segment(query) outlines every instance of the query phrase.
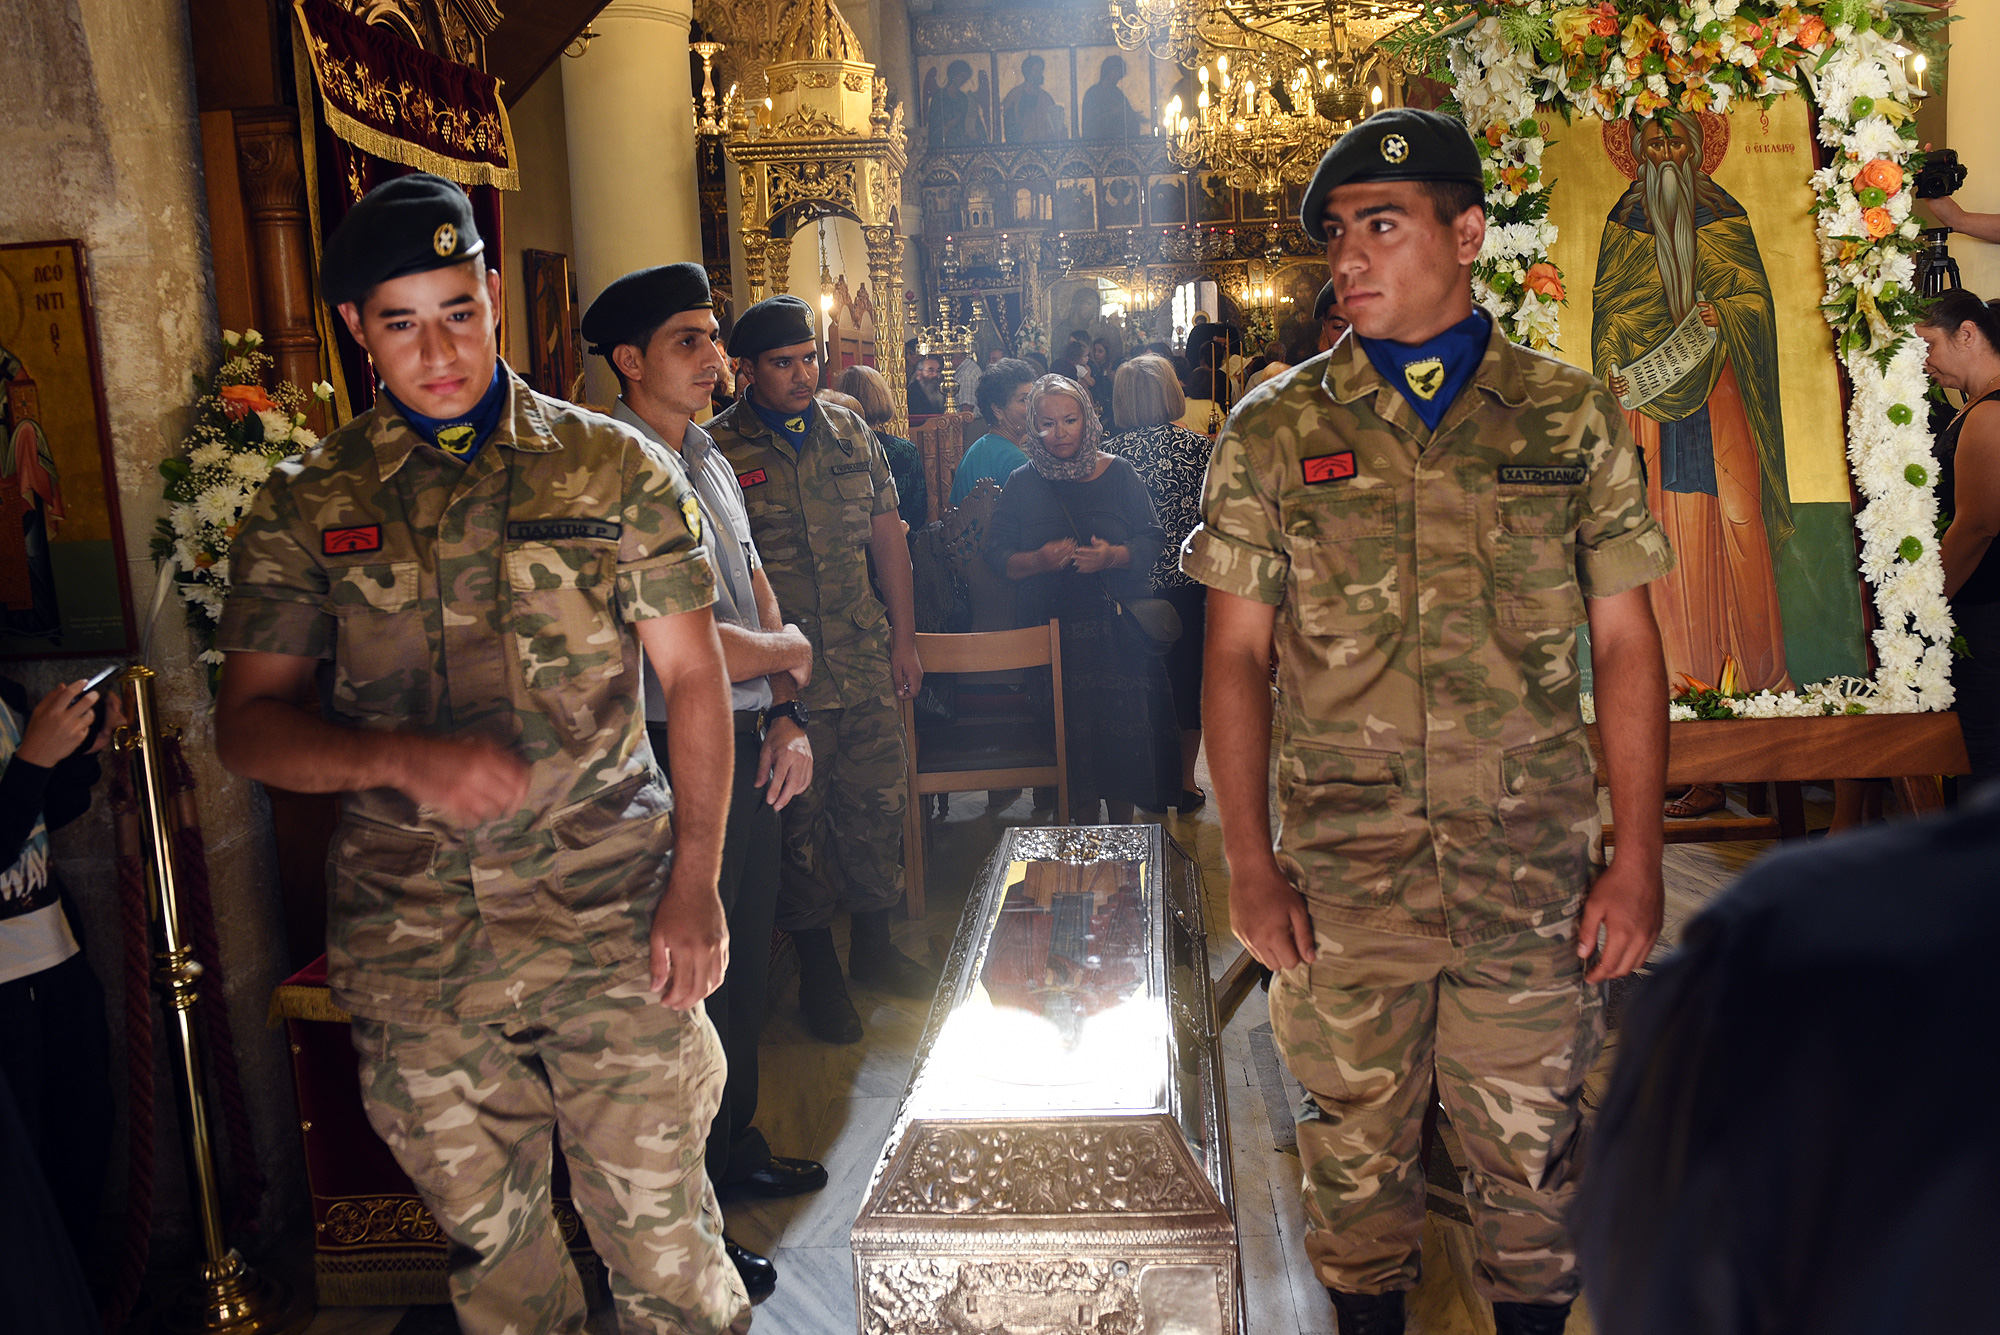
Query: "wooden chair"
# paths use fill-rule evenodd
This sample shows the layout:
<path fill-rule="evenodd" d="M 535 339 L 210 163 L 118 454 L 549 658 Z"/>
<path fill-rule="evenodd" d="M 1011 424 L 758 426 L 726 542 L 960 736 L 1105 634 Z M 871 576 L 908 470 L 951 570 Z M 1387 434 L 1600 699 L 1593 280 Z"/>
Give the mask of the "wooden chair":
<path fill-rule="evenodd" d="M 911 420 L 910 437 L 918 449 L 923 468 L 928 495 L 927 521 L 939 519 L 949 507 L 949 496 L 953 477 L 967 447 L 966 434 L 977 419 L 973 414 L 961 412 Z"/>
<path fill-rule="evenodd" d="M 901 702 L 908 757 L 908 794 L 905 820 L 906 906 L 909 917 L 920 918 L 924 913 L 925 797 L 940 793 L 1054 785 L 1060 823 L 1069 822 L 1066 745 L 1059 624 L 1053 619 L 1047 625 L 1007 631 L 961 634 L 916 634 L 916 648 L 926 673 L 965 674 L 1049 666 L 1053 689 L 1053 736 L 1017 717 L 918 728 L 911 700 Z"/>

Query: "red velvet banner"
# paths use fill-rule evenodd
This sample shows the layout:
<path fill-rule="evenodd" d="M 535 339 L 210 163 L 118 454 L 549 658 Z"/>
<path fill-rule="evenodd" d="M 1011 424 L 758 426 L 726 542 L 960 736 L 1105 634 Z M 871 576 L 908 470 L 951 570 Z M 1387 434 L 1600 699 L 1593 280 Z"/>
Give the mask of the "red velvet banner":
<path fill-rule="evenodd" d="M 294 49 L 303 125 L 310 119 L 311 132 L 302 136 L 313 228 L 315 282 L 321 247 L 354 203 L 377 185 L 416 170 L 427 171 L 459 183 L 469 194 L 489 267 L 499 269 L 502 252 L 500 190 L 519 188 L 514 147 L 497 80 L 477 69 L 428 53 L 381 26 L 364 23 L 328 0 L 294 0 Z M 322 345 L 336 351 L 328 369 L 336 390 L 336 415 L 343 421 L 372 405 L 376 385 L 365 353 L 353 342 L 338 314 L 321 307 Z"/>

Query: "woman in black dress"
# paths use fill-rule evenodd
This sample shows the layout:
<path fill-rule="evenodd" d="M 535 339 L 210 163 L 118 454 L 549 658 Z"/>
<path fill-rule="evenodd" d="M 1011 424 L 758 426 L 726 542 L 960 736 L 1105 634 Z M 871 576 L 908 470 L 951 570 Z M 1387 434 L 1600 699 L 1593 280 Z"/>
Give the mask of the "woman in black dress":
<path fill-rule="evenodd" d="M 2000 361 L 2000 301 L 1986 302 L 1959 288 L 1942 294 L 1919 323 L 1918 332 L 1928 346 L 1926 370 L 1937 383 L 1963 393 L 1967 405 L 1937 437 L 1935 448 L 1939 463 L 1937 504 L 1950 521 L 1941 542 L 1946 597 L 1970 652 L 1953 663 L 1954 697 L 1975 783 L 2000 776 L 2000 540 Z"/>
<path fill-rule="evenodd" d="M 1134 807 L 1161 811 L 1178 800 L 1180 773 L 1177 730 L 1170 689 L 1161 660 L 1119 635 L 1112 601 L 1150 596 L 1149 573 L 1165 544 L 1146 488 L 1130 464 L 1097 449 L 1102 432 L 1087 390 L 1066 376 L 1048 375 L 1035 382 L 1030 401 L 1029 461 L 1008 478 L 990 524 L 984 555 L 994 571 L 1018 583 L 1021 626 L 1060 619 L 1072 822 L 1096 823 L 1101 799 L 1113 823 L 1130 822 Z"/>
<path fill-rule="evenodd" d="M 1149 574 L 1153 594 L 1170 602 L 1179 614 L 1183 634 L 1163 660 L 1171 686 L 1181 739 L 1181 792 L 1174 804 L 1183 816 L 1191 814 L 1205 804 L 1205 795 L 1194 780 L 1201 739 L 1200 704 L 1206 589 L 1179 570 L 1180 546 L 1201 518 L 1202 489 L 1212 442 L 1178 423 L 1186 408 L 1183 393 L 1170 362 L 1149 353 L 1127 361 L 1117 369 L 1114 394 L 1116 420 L 1124 430 L 1106 441 L 1102 449 L 1131 463 L 1148 490 L 1165 537 L 1163 549 Z"/>

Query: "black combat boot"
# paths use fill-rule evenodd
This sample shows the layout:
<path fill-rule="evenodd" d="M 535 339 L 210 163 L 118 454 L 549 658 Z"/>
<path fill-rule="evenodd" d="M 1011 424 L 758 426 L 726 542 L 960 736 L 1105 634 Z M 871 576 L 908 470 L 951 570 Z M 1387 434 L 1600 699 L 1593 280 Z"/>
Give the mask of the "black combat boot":
<path fill-rule="evenodd" d="M 1573 1303 L 1545 1304 L 1498 1302 L 1494 1304 L 1496 1335 L 1562 1335 Z"/>
<path fill-rule="evenodd" d="M 861 1020 L 849 996 L 830 930 L 823 928 L 789 932 L 797 951 L 800 967 L 799 1003 L 809 1031 L 823 1041 L 839 1044 L 857 1043 L 864 1035 Z"/>
<path fill-rule="evenodd" d="M 1391 1291 L 1379 1294 L 1356 1294 L 1343 1292 L 1329 1288 L 1328 1293 L 1336 1312 L 1339 1335 L 1403 1335 L 1405 1327 L 1405 1292 Z"/>
<path fill-rule="evenodd" d="M 896 948 L 890 939 L 889 909 L 867 913 L 856 912 L 851 915 L 849 974 L 856 982 L 877 987 L 903 997 L 927 1001 L 935 996 L 939 983 L 937 975 Z"/>

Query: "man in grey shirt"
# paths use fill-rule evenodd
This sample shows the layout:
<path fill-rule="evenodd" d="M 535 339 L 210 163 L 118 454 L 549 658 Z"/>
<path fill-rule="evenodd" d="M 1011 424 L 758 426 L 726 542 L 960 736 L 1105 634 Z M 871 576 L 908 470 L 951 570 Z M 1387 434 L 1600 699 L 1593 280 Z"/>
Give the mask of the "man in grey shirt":
<path fill-rule="evenodd" d="M 782 857 L 781 808 L 812 781 L 813 756 L 804 729 L 806 707 L 795 698 L 811 674 L 812 645 L 796 625 L 785 623 L 753 542 L 741 489 L 729 462 L 691 417 L 705 406 L 725 364 L 706 273 L 698 264 L 682 263 L 635 271 L 608 285 L 583 316 L 582 331 L 593 352 L 606 357 L 622 387 L 614 418 L 677 453 L 699 501 L 698 531 L 716 575 L 715 621 L 729 675 L 737 738 L 735 777 L 719 885 L 733 947 L 723 984 L 705 1003 L 729 1058 L 727 1084 L 707 1141 L 706 1167 L 719 1195 L 790 1196 L 824 1187 L 828 1175 L 818 1162 L 776 1156 L 752 1124 L 757 1098 L 757 1058 Z M 771 1262 L 728 1241 L 727 1247 L 754 1299 L 768 1293 L 777 1281 Z M 665 754 L 663 702 L 649 670 L 646 683 L 648 725 L 656 753 Z"/>

